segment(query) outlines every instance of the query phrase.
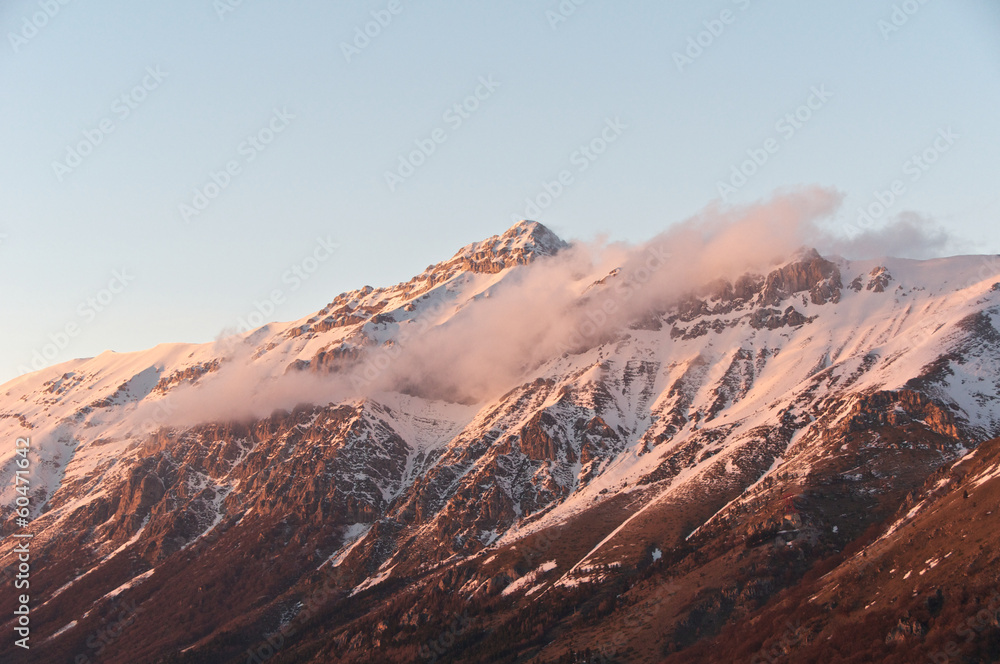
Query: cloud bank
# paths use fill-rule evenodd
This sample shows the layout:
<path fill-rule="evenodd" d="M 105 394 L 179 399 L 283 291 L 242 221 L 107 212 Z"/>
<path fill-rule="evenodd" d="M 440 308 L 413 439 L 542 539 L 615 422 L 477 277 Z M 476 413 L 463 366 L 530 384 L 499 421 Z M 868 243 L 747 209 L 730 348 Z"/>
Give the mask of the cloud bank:
<path fill-rule="evenodd" d="M 481 404 L 516 386 L 528 371 L 567 352 L 577 352 L 610 339 L 651 312 L 662 311 L 700 287 L 719 279 L 734 280 L 747 272 L 765 273 L 806 247 L 815 247 L 824 255 L 836 254 L 851 257 L 934 254 L 950 245 L 950 237 L 917 215 L 901 215 L 896 222 L 847 239 L 830 224 L 841 205 L 843 195 L 830 189 L 806 188 L 779 194 L 767 201 L 740 207 L 711 206 L 644 243 L 577 242 L 554 256 L 541 259 L 505 278 L 484 297 L 468 304 L 442 323 L 431 326 L 391 348 L 371 348 L 372 357 L 363 358 L 354 369 L 330 374 L 294 372 L 276 374 L 266 363 L 250 358 L 246 348 L 231 356 L 218 373 L 207 376 L 196 386 L 179 388 L 172 395 L 177 415 L 170 423 L 261 417 L 303 403 L 321 404 L 348 401 L 387 391 L 405 392 L 430 398 Z"/>

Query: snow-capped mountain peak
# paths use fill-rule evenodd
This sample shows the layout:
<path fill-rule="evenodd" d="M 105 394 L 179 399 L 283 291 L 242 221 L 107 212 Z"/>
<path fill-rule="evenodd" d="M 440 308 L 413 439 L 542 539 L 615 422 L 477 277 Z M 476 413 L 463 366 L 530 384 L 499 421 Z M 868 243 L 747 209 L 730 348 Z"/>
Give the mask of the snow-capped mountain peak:
<path fill-rule="evenodd" d="M 931 261 L 826 259 L 814 250 L 800 252 L 763 273 L 688 285 L 688 294 L 615 320 L 606 302 L 622 307 L 625 272 L 601 266 L 571 287 L 527 279 L 567 245 L 541 224 L 524 220 L 502 234 L 471 244 L 402 285 L 344 292 L 316 314 L 237 336 L 237 346 L 165 344 L 141 353 L 109 353 L 43 370 L 0 386 L 0 439 L 32 438 L 32 531 L 39 556 L 62 561 L 31 579 L 39 598 L 70 597 L 88 607 L 128 593 L 148 603 L 148 631 L 176 614 L 175 592 L 205 598 L 227 609 L 212 613 L 212 628 L 225 635 L 297 610 L 317 570 L 331 570 L 346 600 L 378 614 L 419 600 L 364 604 L 366 597 L 419 597 L 429 588 L 445 588 L 475 606 L 499 595 L 509 602 L 543 602 L 610 581 L 612 569 L 643 569 L 652 560 L 688 560 L 688 567 L 743 551 L 764 569 L 755 547 L 784 536 L 793 550 L 817 539 L 836 552 L 892 511 L 928 477 L 1000 431 L 1000 271 L 992 257 L 956 257 Z M 431 374 L 481 382 L 504 370 L 511 386 L 458 404 L 420 383 Z M 603 313 L 603 333 L 581 337 L 572 347 L 552 341 L 546 322 L 595 321 Z M 8 534 L 13 528 L 15 450 L 0 450 L 0 500 Z M 373 628 L 331 621 L 339 639 L 360 649 L 373 647 Z M 569 319 L 547 301 L 519 302 L 544 285 L 576 299 Z M 235 559 L 249 588 L 236 603 L 215 575 L 228 574 Z M 491 347 L 513 338 L 522 363 L 511 369 Z M 50 636 L 69 622 L 40 611 L 39 632 Z M 724 576 L 748 565 L 736 557 L 714 573 Z M 67 643 L 88 632 L 76 626 L 52 640 Z M 394 624 L 419 626 L 419 617 L 393 614 Z M 610 608 L 628 588 L 613 589 Z"/>

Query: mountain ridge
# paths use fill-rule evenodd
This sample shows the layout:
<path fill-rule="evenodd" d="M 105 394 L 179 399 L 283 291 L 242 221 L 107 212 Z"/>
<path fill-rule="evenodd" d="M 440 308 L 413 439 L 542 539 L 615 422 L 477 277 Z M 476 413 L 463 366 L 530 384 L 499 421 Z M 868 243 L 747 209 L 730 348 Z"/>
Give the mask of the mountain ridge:
<path fill-rule="evenodd" d="M 469 607 L 480 627 L 465 634 L 468 650 L 448 651 L 455 661 L 477 661 L 473 633 L 489 644 L 508 631 L 534 661 L 555 661 L 586 648 L 635 610 L 613 598 L 659 592 L 668 578 L 676 613 L 642 618 L 650 646 L 614 655 L 624 661 L 657 661 L 734 629 L 812 568 L 863 542 L 935 473 L 961 462 L 979 443 L 999 436 L 1000 300 L 995 257 L 958 257 L 929 261 L 828 259 L 808 249 L 759 274 L 696 285 L 653 307 L 605 311 L 636 273 L 599 265 L 574 282 L 570 311 L 605 314 L 602 330 L 524 367 L 512 385 L 476 402 L 444 402 L 403 387 L 393 372 L 424 339 L 461 340 L 445 332 L 536 285 L 528 271 L 574 261 L 573 249 L 540 224 L 523 221 L 502 234 L 467 246 L 403 285 L 345 292 L 316 314 L 238 335 L 235 344 L 162 345 L 148 351 L 72 361 L 1 385 L 0 424 L 7 436 L 30 435 L 35 444 L 34 545 L 51 564 L 38 573 L 37 633 L 54 652 L 85 652 L 90 601 L 105 615 L 128 597 L 148 614 L 138 619 L 150 639 L 111 645 L 107 661 L 137 661 L 173 649 L 194 648 L 184 661 L 237 661 L 242 650 L 226 644 L 256 642 L 299 614 L 319 575 L 334 575 L 336 592 L 324 621 L 304 631 L 290 661 L 322 661 L 334 651 L 357 662 L 373 647 L 391 661 L 415 655 L 440 606 Z M 171 629 L 170 608 L 183 593 L 216 610 L 187 641 Z M 265 412 L 231 417 L 214 396 L 247 384 L 246 399 L 261 395 Z M 607 620 L 596 625 L 557 607 L 593 600 Z M 540 636 L 515 616 L 529 606 L 547 615 Z M 3 493 L 4 554 L 10 547 L 12 493 Z M 360 393 L 344 386 L 371 367 L 374 374 Z M 794 553 L 793 577 L 783 577 L 773 568 Z M 0 455 L 5 488 L 13 466 L 7 453 Z M 448 349 L 432 347 L 430 357 L 449 359 Z M 712 579 L 720 594 L 700 585 L 698 578 Z M 749 566 L 768 572 L 742 578 Z"/>

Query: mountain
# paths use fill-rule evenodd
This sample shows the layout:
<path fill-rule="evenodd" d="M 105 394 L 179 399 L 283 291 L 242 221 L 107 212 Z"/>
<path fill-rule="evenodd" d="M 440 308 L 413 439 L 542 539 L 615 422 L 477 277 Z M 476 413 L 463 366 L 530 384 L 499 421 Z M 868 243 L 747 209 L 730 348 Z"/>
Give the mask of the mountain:
<path fill-rule="evenodd" d="M 15 533 L 31 533 L 31 661 L 118 662 L 515 662 L 950 661 L 994 661 L 1000 655 L 996 502 L 1000 475 L 1000 256 L 967 256 L 921 261 L 891 258 L 853 261 L 807 249 L 742 273 L 680 283 L 655 278 L 658 266 L 624 258 L 617 268 L 590 261 L 539 223 L 524 221 L 495 237 L 470 245 L 403 284 L 345 292 L 312 316 L 265 326 L 209 344 L 165 344 L 139 353 L 105 353 L 28 374 L 0 386 L 0 499 L 5 576 L 16 575 Z M 17 437 L 30 438 L 30 526 L 17 523 Z M 4 662 L 28 656 L 7 639 L 0 647 Z M 16 599 L 5 592 L 1 615 L 14 616 Z M 690 258 L 658 253 L 669 270 Z"/>

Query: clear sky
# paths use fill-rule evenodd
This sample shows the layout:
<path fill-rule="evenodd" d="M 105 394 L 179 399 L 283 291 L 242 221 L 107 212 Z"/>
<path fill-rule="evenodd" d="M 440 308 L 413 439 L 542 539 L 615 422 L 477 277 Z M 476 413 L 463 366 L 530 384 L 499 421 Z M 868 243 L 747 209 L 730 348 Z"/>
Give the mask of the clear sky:
<path fill-rule="evenodd" d="M 0 381 L 10 380 L 42 355 L 45 364 L 102 352 L 135 350 L 170 341 L 208 342 L 261 308 L 265 320 L 291 320 L 319 309 L 344 290 L 405 280 L 469 242 L 501 232 L 517 217 L 537 218 L 568 240 L 606 233 L 616 240 L 641 241 L 714 202 L 743 203 L 766 198 L 775 190 L 812 183 L 844 192 L 843 224 L 882 197 L 889 204 L 877 222 L 916 211 L 964 240 L 967 252 L 1000 253 L 1000 122 L 1000 4 L 990 0 L 844 0 L 836 3 L 748 0 L 685 2 L 575 0 L 526 2 L 197 0 L 179 3 L 6 0 L 0 6 L 0 284 Z"/>

